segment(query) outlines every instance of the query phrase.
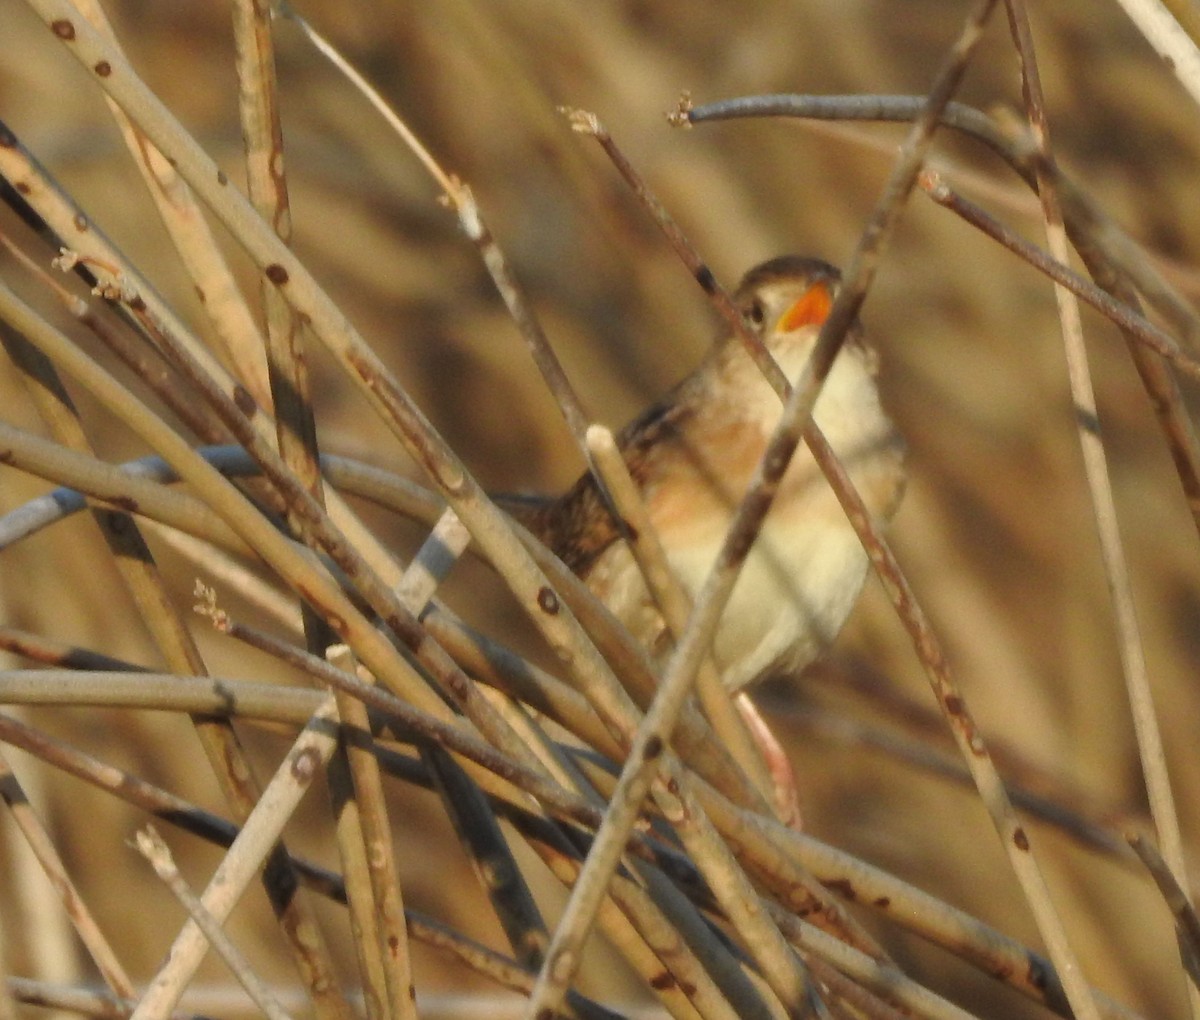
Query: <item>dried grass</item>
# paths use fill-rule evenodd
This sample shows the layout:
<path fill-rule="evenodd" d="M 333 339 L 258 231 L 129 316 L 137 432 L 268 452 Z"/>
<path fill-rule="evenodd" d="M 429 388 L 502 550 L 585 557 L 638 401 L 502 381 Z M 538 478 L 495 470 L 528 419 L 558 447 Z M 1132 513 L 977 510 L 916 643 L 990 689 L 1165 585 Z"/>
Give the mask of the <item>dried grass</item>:
<path fill-rule="evenodd" d="M 561 754 L 553 740 L 588 743 L 609 758 L 632 740 L 638 715 L 609 670 L 636 688 L 637 663 L 597 626 L 556 565 L 526 551 L 458 468 L 490 491 L 559 489 L 584 460 L 523 342 L 542 330 L 581 402 L 574 433 L 591 418 L 615 426 L 692 365 L 714 329 L 703 295 L 602 150 L 573 134 L 558 106 L 593 110 L 721 282 L 769 254 L 802 249 L 847 265 L 890 172 L 904 126 L 770 118 L 670 129 L 662 117 L 683 88 L 698 102 L 773 93 L 924 93 L 963 16 L 937 4 L 652 6 L 437 3 L 417 12 L 363 2 L 302 10 L 359 68 L 455 181 L 440 186 L 288 19 L 273 26 L 295 262 L 232 194 L 244 181 L 235 67 L 264 99 L 273 94 L 249 49 L 237 57 L 227 11 L 196 4 L 111 4 L 108 13 L 138 75 L 200 146 L 171 154 L 184 178 L 215 160 L 227 176 L 204 215 L 217 240 L 184 270 L 100 97 L 122 75 L 87 73 L 68 55 L 92 45 L 82 23 L 64 46 L 66 0 L 0 0 L 0 116 L 115 248 L 103 254 L 62 207 L 58 230 L 109 290 L 104 297 L 51 270 L 111 333 L 140 342 L 139 330 L 194 365 L 154 396 L 12 254 L 0 253 L 9 362 L 1 374 L 0 589 L 9 671 L 0 674 L 7 844 L 0 854 L 1 1016 L 38 1013 L 34 1003 L 112 1016 L 113 1004 L 76 1001 L 102 977 L 146 1017 L 173 1006 L 159 967 L 185 916 L 130 844 L 151 811 L 191 888 L 259 867 L 241 840 L 233 855 L 171 827 L 191 803 L 190 830 L 226 845 L 272 775 L 270 804 L 303 797 L 296 816 L 255 814 L 248 828 L 268 846 L 280 826 L 303 883 L 327 895 L 347 876 L 352 911 L 314 894 L 292 924 L 320 924 L 327 958 L 306 938 L 290 953 L 262 893 L 242 897 L 225 930 L 289 1014 L 406 1016 L 409 967 L 421 1016 L 521 1015 L 528 992 L 551 940 L 615 779 L 592 758 Z M 947 186 L 1047 248 L 1034 179 L 1055 184 L 1077 262 L 1118 303 L 1119 325 L 1082 311 L 1095 413 L 1081 416 L 1094 487 L 1102 463 L 1111 484 L 1115 544 L 1101 557 L 1080 443 L 1079 359 L 1071 393 L 1050 280 L 918 193 L 884 251 L 862 315 L 884 359 L 884 395 L 910 446 L 911 490 L 887 538 L 1021 814 L 1049 898 L 1032 912 L 930 700 L 921 660 L 876 581 L 825 661 L 803 678 L 780 678 L 759 695 L 802 777 L 804 837 L 757 819 L 752 783 L 715 754 L 699 715 L 685 716 L 675 745 L 689 775 L 684 803 L 712 822 L 657 799 L 673 826 L 637 831 L 599 913 L 605 937 L 587 940 L 573 987 L 611 1009 L 690 1016 L 766 1016 L 804 1009 L 807 982 L 841 1016 L 938 1012 L 931 991 L 977 1016 L 1040 1016 L 1040 972 L 1019 947 L 1042 950 L 1051 903 L 1071 950 L 1051 946 L 1078 1016 L 1093 985 L 1101 1014 L 1183 1016 L 1190 1005 L 1162 868 L 1154 880 L 1123 838 L 1138 831 L 1175 863 L 1195 844 L 1200 593 L 1188 378 L 1200 333 L 1193 191 L 1200 139 L 1190 98 L 1116 7 L 1031 10 L 1055 170 L 1034 160 L 1014 43 L 997 10 L 955 99 L 984 109 L 1020 173 L 971 140 L 941 129 L 927 164 Z M 202 397 L 202 376 L 245 411 L 230 370 L 268 407 L 261 350 L 248 338 L 269 264 L 287 272 L 272 327 L 285 338 L 298 312 L 322 454 L 329 518 L 298 494 L 311 484 L 242 480 L 245 492 L 323 545 L 353 598 L 186 449 L 230 438 Z M 294 610 L 255 592 L 284 579 L 310 593 L 309 645 L 323 646 L 322 612 L 380 682 L 369 712 L 409 713 L 379 740 L 382 798 L 361 738 L 312 723 L 299 759 L 293 742 L 321 699 Z M 199 534 L 226 550 L 200 552 L 147 524 L 150 569 L 121 514 L 76 515 L 16 540 L 13 513 L 49 489 L 33 471 Z M 444 578 L 423 645 L 410 620 L 438 581 L 401 575 L 434 526 L 453 545 L 455 516 L 441 517 L 445 495 L 495 571 L 468 555 Z M 1181 818 L 1181 850 L 1161 794 L 1146 795 L 1124 679 L 1142 660 L 1164 750 L 1142 755 L 1165 768 Z M 33 441 L 87 442 L 108 465 L 151 453 L 177 428 L 181 499 Z M 16 832 L 54 852 L 98 929 L 78 939 Z M 232 1016 L 252 1010 L 213 957 L 180 1008 Z M 43 371 L 18 332 L 64 371 L 79 421 L 29 391 L 22 376 Z M 68 773 L 93 770 L 73 749 L 182 799 L 131 784 L 138 808 Z M 456 182 L 465 182 L 497 246 L 487 266 L 438 198 L 447 186 L 469 228 L 474 207 Z M 48 220 L 54 205 L 6 142 L 0 172 Z M 45 271 L 56 253 L 6 209 L 0 232 Z M 148 404 L 140 420 L 97 373 L 105 367 Z M 290 955 L 337 980 L 308 998 Z M 500 256 L 521 287 L 503 304 L 492 281 Z M 393 622 L 403 657 L 369 625 L 371 610 Z M 235 439 L 251 446 L 274 433 L 260 414 Z M 455 713 L 419 679 L 432 674 L 454 693 Z M 765 912 L 737 916 L 752 879 Z M 402 905 L 409 937 L 380 937 Z M 1113 616 L 1125 561 L 1131 610 Z M 543 671 L 504 677 L 515 652 Z M 272 201 L 270 174 L 252 191 L 261 208 Z M 576 614 L 602 646 L 602 659 L 572 623 Z M 141 126 L 185 144 L 168 120 Z M 343 723 L 365 716 L 339 693 Z M 186 630 L 153 605 L 165 594 Z M 542 570 L 558 594 L 548 614 Z M 192 216 L 172 191 L 177 225 Z"/>

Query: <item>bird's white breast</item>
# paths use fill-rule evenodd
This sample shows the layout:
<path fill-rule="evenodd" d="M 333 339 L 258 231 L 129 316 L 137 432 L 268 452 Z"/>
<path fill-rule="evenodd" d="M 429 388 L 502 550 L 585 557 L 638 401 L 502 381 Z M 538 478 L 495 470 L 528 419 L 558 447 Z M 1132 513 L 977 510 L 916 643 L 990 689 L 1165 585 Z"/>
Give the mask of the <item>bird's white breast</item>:
<path fill-rule="evenodd" d="M 715 635 L 713 650 L 727 686 L 741 688 L 772 668 L 799 670 L 835 638 L 859 595 L 868 567 L 867 555 L 806 448 L 798 449 L 772 508 L 740 574 Z M 863 355 L 847 351 L 837 359 L 817 405 L 815 417 L 875 515 L 890 515 L 902 484 L 901 449 L 893 427 L 881 410 L 875 385 Z M 679 520 L 679 513 L 660 523 L 659 532 L 673 570 L 694 600 L 714 566 L 734 510 L 728 498 Z M 635 635 L 661 657 L 668 647 L 662 624 L 627 547 L 618 541 L 601 556 L 588 577 L 589 583 Z M 780 419 L 779 399 L 764 387 L 743 410 L 742 426 L 760 429 L 764 443 Z M 794 378 L 793 365 L 784 364 L 785 371 Z M 720 478 L 721 463 L 711 465 Z M 701 505 L 705 501 L 693 494 L 692 501 Z"/>

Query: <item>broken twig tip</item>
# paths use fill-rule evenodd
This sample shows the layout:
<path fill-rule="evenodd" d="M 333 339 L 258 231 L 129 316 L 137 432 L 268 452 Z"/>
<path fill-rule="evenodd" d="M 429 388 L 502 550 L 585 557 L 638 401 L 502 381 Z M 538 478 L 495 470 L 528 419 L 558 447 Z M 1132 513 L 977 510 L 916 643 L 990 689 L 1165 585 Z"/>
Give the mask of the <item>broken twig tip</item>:
<path fill-rule="evenodd" d="M 558 112 L 566 117 L 573 131 L 598 137 L 602 135 L 604 131 L 597 116 L 589 111 L 567 106 L 558 106 Z"/>
<path fill-rule="evenodd" d="M 920 188 L 936 201 L 944 200 L 949 194 L 948 188 L 938 172 L 930 169 L 923 169 L 918 175 L 917 183 Z"/>
<path fill-rule="evenodd" d="M 694 108 L 690 92 L 685 90 L 681 92 L 674 108 L 666 113 L 666 117 L 669 124 L 674 127 L 683 128 L 692 128 L 691 112 Z"/>

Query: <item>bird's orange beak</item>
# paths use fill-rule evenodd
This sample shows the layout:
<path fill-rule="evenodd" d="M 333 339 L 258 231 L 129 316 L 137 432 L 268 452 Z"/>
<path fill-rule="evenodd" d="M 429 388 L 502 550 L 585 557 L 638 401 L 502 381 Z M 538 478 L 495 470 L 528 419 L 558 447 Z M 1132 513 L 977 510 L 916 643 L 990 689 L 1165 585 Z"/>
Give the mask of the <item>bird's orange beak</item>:
<path fill-rule="evenodd" d="M 819 326 L 825 322 L 831 308 L 833 299 L 828 286 L 823 282 L 816 282 L 801 297 L 796 300 L 778 320 L 775 329 L 778 333 L 790 332 L 809 325 Z"/>

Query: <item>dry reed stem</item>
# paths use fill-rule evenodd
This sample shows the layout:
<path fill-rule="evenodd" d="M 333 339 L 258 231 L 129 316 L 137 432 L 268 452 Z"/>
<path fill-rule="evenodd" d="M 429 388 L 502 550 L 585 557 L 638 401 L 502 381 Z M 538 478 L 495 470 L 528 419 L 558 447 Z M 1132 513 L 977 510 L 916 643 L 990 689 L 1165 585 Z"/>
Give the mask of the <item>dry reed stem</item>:
<path fill-rule="evenodd" d="M 968 958 L 990 973 L 1006 974 L 1015 987 L 1040 1000 L 1056 1002 L 1052 974 L 1040 966 L 1031 971 L 1028 966 L 1027 951 L 1011 943 L 1012 949 L 1003 948 L 1007 943 L 988 934 L 971 919 L 956 913 L 947 914 L 932 899 L 922 896 L 914 902 L 902 886 L 897 887 L 885 876 L 872 870 L 862 873 L 857 864 L 847 871 L 843 865 L 831 865 L 829 858 L 805 856 L 803 849 L 793 847 L 783 854 L 769 848 L 771 839 L 780 839 L 779 831 L 764 840 L 751 816 L 737 813 L 732 807 L 710 797 L 707 802 L 724 831 L 738 833 L 756 867 L 769 875 L 783 876 L 788 870 L 794 854 L 816 869 L 826 883 L 838 887 L 856 889 L 856 897 L 865 902 L 890 903 L 895 908 L 888 911 L 896 921 L 907 924 L 935 942 L 957 951 L 965 951 Z M 411 502 L 414 493 L 409 487 L 391 485 L 387 475 L 376 470 L 364 470 L 364 478 L 374 479 L 376 496 L 384 499 L 385 504 L 410 512 L 424 505 L 421 501 Z M 777 890 L 777 895 L 794 890 L 795 886 L 784 883 Z M 244 455 L 240 454 L 230 460 L 244 462 Z M 327 458 L 332 463 L 340 463 L 338 458 Z M 349 477 L 359 477 L 352 470 Z M 389 481 L 389 488 L 379 487 Z"/>
<path fill-rule="evenodd" d="M 901 1014 L 937 1020 L 969 1020 L 973 1015 L 934 993 L 906 975 L 891 961 L 866 954 L 773 904 L 768 907 L 793 945 L 820 961 L 824 962 L 898 1010 Z M 821 974 L 814 965 L 814 973 Z"/>
<path fill-rule="evenodd" d="M 201 898 L 204 907 L 219 923 L 225 920 L 268 855 L 306 790 L 333 754 L 337 744 L 336 705 L 333 695 L 327 695 L 308 721 L 263 792 L 230 848 L 210 880 Z M 189 919 L 174 941 L 166 961 L 148 985 L 130 1020 L 167 1020 L 206 952 L 207 942 L 199 924 Z"/>
<path fill-rule="evenodd" d="M 791 860 L 800 860 L 828 886 L 840 889 L 918 935 L 958 955 L 985 972 L 1002 976 L 1014 989 L 1061 1012 L 1066 1008 L 1050 965 L 1013 940 L 885 872 L 821 842 L 777 825 L 773 826 L 784 847 L 776 858 L 758 830 L 769 822 L 714 799 L 708 808 L 728 831 L 739 831 L 765 876 L 782 876 Z M 141 683 L 126 675 L 62 673 L 41 670 L 0 674 L 2 697 L 15 703 L 135 707 L 236 713 L 242 717 L 300 724 L 310 717 L 319 695 L 309 690 L 230 680 L 211 681 L 205 678 L 144 677 Z M 116 770 L 104 767 L 97 772 L 78 763 L 94 760 L 54 741 L 34 740 L 24 725 L 0 716 L 0 737 L 110 791 L 210 839 L 227 843 L 235 829 L 223 828 L 203 813 L 184 809 L 184 802 Z M 796 888 L 784 885 L 774 891 L 787 908 L 809 915 L 811 907 L 793 900 Z M 328 882 L 301 860 L 296 864 L 308 883 L 317 877 L 319 890 L 328 891 Z M 577 817 L 581 823 L 595 828 L 600 815 L 580 802 Z M 1137 1015 L 1103 998 L 1106 1015 L 1132 1018 Z M 505 797 L 504 789 L 492 788 L 492 795 Z M 563 803 L 563 817 L 576 814 Z"/>
<path fill-rule="evenodd" d="M 77 321 L 91 332 L 137 376 L 158 399 L 177 416 L 187 428 L 204 442 L 215 444 L 226 443 L 229 438 L 228 432 L 206 405 L 185 398 L 185 388 L 159 351 L 141 342 L 141 338 L 114 327 L 110 317 L 102 314 L 102 300 L 93 294 L 86 299 L 71 292 L 42 266 L 14 244 L 7 236 L 0 233 L 0 240 L 6 251 L 59 300 L 62 305 Z M 57 244 L 55 250 L 64 251 Z"/>
<path fill-rule="evenodd" d="M 937 204 L 950 210 L 1094 308 L 1126 332 L 1133 334 L 1139 342 L 1169 361 L 1182 372 L 1194 378 L 1200 377 L 1200 360 L 1181 349 L 1176 340 L 1127 304 L 1112 297 L 1108 292 L 1077 274 L 1065 263 L 1039 249 L 1002 224 L 985 210 L 948 187 L 937 173 L 926 173 L 919 181 L 922 190 Z"/>
<path fill-rule="evenodd" d="M 352 720 L 356 722 L 357 714 L 366 715 L 363 705 L 336 688 L 334 692 L 340 723 L 338 748 L 331 757 L 326 770 L 326 784 L 329 791 L 335 841 L 341 866 L 350 929 L 367 1020 L 387 1020 L 385 1009 L 389 1002 L 388 983 L 379 927 L 380 923 L 364 837 L 361 808 L 356 796 L 348 762 Z M 331 650 L 346 646 L 331 646 Z M 370 734 L 369 723 L 365 731 Z"/>
<path fill-rule="evenodd" d="M 291 241 L 290 207 L 285 174 L 270 7 L 247 0 L 238 0 L 233 5 L 235 65 L 239 83 L 239 108 L 246 159 L 248 194 L 251 203 L 285 245 Z M 266 356 L 276 428 L 276 439 L 281 459 L 319 506 L 324 504 L 307 363 L 302 347 L 300 321 L 272 283 L 264 277 L 260 283 L 266 322 Z M 318 654 L 333 641 L 332 631 L 309 606 L 302 604 L 308 648 Z M 310 549 L 319 545 L 308 521 L 294 507 L 288 506 L 289 527 Z"/>
<path fill-rule="evenodd" d="M 239 112 L 244 146 L 249 201 L 285 245 L 291 242 L 291 223 L 275 70 L 274 47 L 269 6 L 257 4 L 249 0 L 238 0 L 233 5 L 234 66 L 238 79 Z M 282 460 L 319 505 L 324 505 L 307 367 L 300 336 L 300 322 L 272 284 L 263 278 L 259 283 L 265 315 L 265 352 L 278 449 Z M 310 607 L 302 606 L 310 650 L 319 653 L 332 642 L 332 634 Z M 289 525 L 296 536 L 314 549 L 317 543 L 306 521 L 289 507 Z M 256 333 L 242 339 L 247 343 Z"/>
<path fill-rule="evenodd" d="M 521 871 L 482 792 L 466 772 L 442 746 L 430 743 L 420 746 L 421 758 L 432 777 L 465 851 L 476 872 L 518 961 L 531 969 L 539 966 L 548 937 L 544 920 Z M 402 580 L 397 594 L 407 610 L 417 617 L 432 596 L 439 582 L 468 545 L 469 535 L 452 510 L 446 510 L 428 535 Z M 526 736 L 514 726 L 490 698 L 489 703 L 531 754 L 539 770 L 546 768 Z M 387 828 L 376 834 L 378 839 L 387 839 Z"/>
<path fill-rule="evenodd" d="M 176 866 L 167 844 L 151 825 L 136 833 L 134 841 L 136 848 L 151 865 L 158 876 L 188 913 L 189 917 L 200 927 L 209 943 L 227 965 L 239 983 L 269 1020 L 291 1020 L 289 1015 L 253 971 L 247 961 L 221 927 L 188 886 Z M 122 996 L 129 999 L 133 993 L 126 992 Z"/>
<path fill-rule="evenodd" d="M 159 573 L 153 557 L 133 519 L 122 510 L 96 511 L 95 516 L 121 577 L 159 651 L 171 667 L 179 672 L 204 673 L 204 662 Z M 286 848 L 280 846 L 263 878 L 300 976 L 307 983 L 320 1015 L 327 1020 L 338 1020 L 342 1016 L 329 954 L 308 900 L 291 892 L 295 879 L 289 873 Z M 54 435 L 75 449 L 91 452 L 70 400 L 48 359 L 25 340 L 11 336 L 6 328 L 4 345 L 32 388 L 35 402 Z M 195 716 L 193 723 L 218 782 L 239 817 L 247 817 L 258 794 L 257 784 L 239 741 L 227 723 Z"/>
<path fill-rule="evenodd" d="M 0 1020 L 17 1020 L 18 1016 L 16 1009 L 17 993 L 6 977 L 0 980 Z M 0 920 L 0 974 L 7 975 L 9 971 L 7 960 L 7 947 L 6 934 L 3 922 Z"/>
<path fill-rule="evenodd" d="M 204 296 L 202 305 L 214 329 L 214 336 L 235 368 L 240 379 L 262 406 L 268 406 L 269 389 L 258 331 L 253 317 L 218 246 L 194 196 L 162 154 L 150 144 L 113 102 L 107 104 L 184 267 L 198 292 Z M 83 16 L 115 46 L 119 44 L 97 0 L 75 0 Z"/>
<path fill-rule="evenodd" d="M 370 721 L 365 703 L 339 690 L 335 695 L 341 725 L 341 741 L 349 768 L 350 800 L 344 804 L 357 828 L 355 856 L 361 854 L 367 880 L 367 894 L 359 917 L 364 945 L 358 951 L 367 963 L 363 976 L 372 975 L 372 983 L 363 982 L 375 998 L 374 1008 L 385 1020 L 415 1020 L 414 987 L 402 892 L 381 776 L 373 745 Z M 328 648 L 326 655 L 332 667 L 351 675 L 357 670 L 352 653 L 344 644 Z M 353 911 L 352 889 L 346 885 Z"/>
<path fill-rule="evenodd" d="M 57 893 L 62 907 L 105 983 L 114 994 L 127 998 L 135 996 L 135 987 L 115 952 L 71 878 L 65 863 L 61 858 L 52 839 L 25 794 L 5 755 L 0 754 L 0 794 L 26 843 L 50 884 Z"/>
<path fill-rule="evenodd" d="M 138 672 L 145 671 L 145 667 L 134 665 L 106 655 L 6 625 L 0 625 L 0 649 L 45 664 L 80 670 L 112 670 L 125 669 Z"/>
<path fill-rule="evenodd" d="M 397 596 L 415 617 L 421 617 L 441 582 L 445 579 L 469 546 L 470 537 L 452 509 L 446 508 L 438 518 L 416 554 L 406 569 L 397 589 Z"/>
<path fill-rule="evenodd" d="M 1152 877 L 1164 901 L 1170 910 L 1174 919 L 1180 946 L 1182 964 L 1194 987 L 1200 988 L 1200 918 L 1186 891 L 1179 885 L 1165 860 L 1150 840 L 1140 834 L 1135 834 L 1128 837 L 1129 844 Z"/>
<path fill-rule="evenodd" d="M 1181 0 L 1163 0 L 1163 5 L 1194 44 L 1200 45 L 1200 13 L 1195 8 Z"/>
<path fill-rule="evenodd" d="M 1167 860 L 1181 883 L 1186 872 L 1183 843 L 1149 682 L 1148 669 L 1112 490 L 1077 300 L 1070 290 L 1056 282 L 1055 290 L 1081 449 L 1106 578 L 1113 603 L 1118 644 L 1150 808 Z M 1020 62 L 1026 111 L 1040 159 L 1035 166 L 1050 252 L 1062 264 L 1069 258 L 1068 241 L 1053 175 L 1042 168 L 1055 165 L 1036 54 L 1024 0 L 1006 0 L 1010 25 Z M 1200 1006 L 1200 995 L 1189 986 L 1192 1016 Z M 1083 1017 L 1099 1016 L 1091 1004 Z M 1064 983 L 1070 988 L 1071 975 L 1064 975 Z M 1084 1004 L 1072 999 L 1077 1011 Z"/>
<path fill-rule="evenodd" d="M 1117 0 L 1146 39 L 1176 76 L 1195 102 L 1200 105 L 1200 47 L 1195 34 L 1197 27 L 1195 10 L 1179 3 L 1174 12 L 1162 0 Z"/>
<path fill-rule="evenodd" d="M 122 998 L 98 989 L 86 989 L 75 986 L 66 986 L 15 976 L 8 976 L 3 981 L 3 989 L 0 993 L 8 1001 L 6 1020 L 17 1020 L 17 1015 L 12 1007 L 15 1002 L 67 1011 L 99 1020 L 126 1020 L 135 1005 L 134 1000 Z M 171 1020 L 197 1020 L 199 1018 L 178 1012 Z"/>
<path fill-rule="evenodd" d="M 1085 848 L 1103 854 L 1125 867 L 1132 868 L 1137 864 L 1126 842 L 1120 834 L 1123 818 L 1115 813 L 1100 814 L 1077 805 L 1086 805 L 1090 797 L 1084 790 L 1042 770 L 1037 765 L 996 746 L 993 740 L 991 749 L 1004 775 L 1013 802 L 1022 812 L 1068 836 Z M 909 765 L 921 772 L 944 779 L 960 787 L 969 787 L 972 783 L 970 775 L 958 756 L 931 746 L 929 736 L 907 736 L 897 728 L 885 727 L 850 718 L 842 714 L 809 705 L 802 708 L 789 707 L 786 716 L 806 731 L 828 742 L 882 754 L 894 761 Z M 1020 780 L 1024 785 L 1014 784 L 1013 773 L 1023 773 Z M 1052 794 L 1045 792 L 1047 786 L 1054 790 Z"/>
<path fill-rule="evenodd" d="M 607 937 L 621 947 L 626 959 L 643 977 L 672 1017 L 717 1017 L 734 1020 L 743 1012 L 760 1019 L 773 1016 L 753 989 L 738 988 L 736 997 L 725 996 L 727 969 L 721 966 L 702 965 L 669 916 L 665 915 L 638 884 L 621 874 L 615 877 L 599 907 L 598 924 Z M 525 818 L 521 830 L 526 842 L 536 851 L 554 876 L 568 889 L 577 884 L 582 866 L 578 852 L 571 847 L 564 853 L 558 833 L 548 832 L 538 819 Z M 528 989 L 532 998 L 537 978 Z"/>
<path fill-rule="evenodd" d="M 238 827 L 191 804 L 131 774 L 104 764 L 63 742 L 39 732 L 19 721 L 0 714 L 0 740 L 27 751 L 57 768 L 128 802 L 164 821 L 218 845 L 229 847 L 238 833 Z M 447 950 L 482 975 L 518 991 L 527 991 L 532 985 L 533 976 L 515 963 L 418 912 L 408 910 L 407 915 L 409 932 L 418 941 Z M 347 896 L 340 877 L 302 859 L 296 859 L 295 864 L 305 884 L 323 895 L 344 903 Z M 297 726 L 312 715 L 308 703 L 299 711 L 289 713 L 282 708 L 280 713 Z M 270 696 L 264 693 L 262 712 L 269 713 Z M 302 691 L 311 703 L 320 699 L 316 692 Z"/>
<path fill-rule="evenodd" d="M 86 507 L 86 497 L 106 503 L 115 509 L 134 501 L 139 515 L 205 540 L 220 547 L 246 553 L 249 549 L 209 506 L 194 497 L 159 484 L 6 423 L 0 421 L 0 444 L 17 468 L 67 487 L 75 496 L 65 501 L 52 494 L 40 498 L 5 516 L 0 531 L 0 546 L 7 547 Z"/>
<path fill-rule="evenodd" d="M 549 937 L 544 919 L 502 833 L 497 819 L 480 789 L 451 757 L 435 745 L 423 744 L 420 749 L 422 760 L 434 781 L 434 787 L 441 795 L 465 854 L 490 902 L 517 960 L 530 969 L 540 967 Z"/>

